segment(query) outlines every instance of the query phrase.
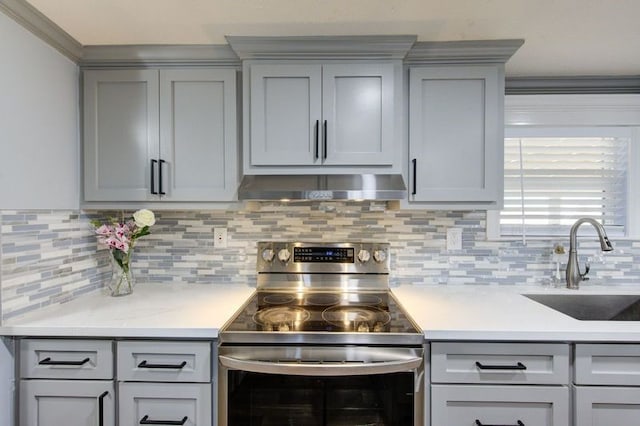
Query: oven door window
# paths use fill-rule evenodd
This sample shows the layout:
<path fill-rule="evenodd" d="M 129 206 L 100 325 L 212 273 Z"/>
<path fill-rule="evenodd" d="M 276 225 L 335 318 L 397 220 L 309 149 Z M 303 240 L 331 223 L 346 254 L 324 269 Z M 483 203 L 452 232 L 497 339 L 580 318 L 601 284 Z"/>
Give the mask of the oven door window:
<path fill-rule="evenodd" d="M 374 375 L 326 377 L 263 374 L 234 370 L 229 370 L 228 425 L 267 426 L 351 426 L 356 425 L 379 426 L 410 426 L 414 424 L 414 396 L 413 392 L 414 372 L 408 372 Z"/>

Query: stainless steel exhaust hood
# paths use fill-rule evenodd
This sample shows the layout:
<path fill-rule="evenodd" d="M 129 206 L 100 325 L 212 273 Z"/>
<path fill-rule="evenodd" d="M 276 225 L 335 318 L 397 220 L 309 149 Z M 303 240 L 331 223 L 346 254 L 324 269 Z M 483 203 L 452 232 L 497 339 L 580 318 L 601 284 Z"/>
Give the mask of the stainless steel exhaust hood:
<path fill-rule="evenodd" d="M 243 200 L 400 200 L 406 198 L 407 190 L 401 175 L 360 174 L 362 175 L 245 175 L 238 190 L 238 199 Z"/>

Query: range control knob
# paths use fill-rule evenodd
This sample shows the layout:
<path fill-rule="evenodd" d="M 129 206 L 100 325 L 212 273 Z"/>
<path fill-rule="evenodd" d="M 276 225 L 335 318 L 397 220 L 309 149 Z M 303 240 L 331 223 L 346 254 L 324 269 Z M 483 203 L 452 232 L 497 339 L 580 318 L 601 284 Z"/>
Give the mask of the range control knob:
<path fill-rule="evenodd" d="M 358 252 L 357 256 L 358 260 L 362 263 L 365 263 L 369 261 L 371 256 L 369 251 L 364 249 L 362 249 Z"/>
<path fill-rule="evenodd" d="M 279 250 L 278 254 L 278 258 L 281 262 L 285 263 L 286 262 L 290 259 L 291 255 L 290 251 L 286 248 L 282 248 L 284 249 Z"/>
<path fill-rule="evenodd" d="M 266 262 L 270 262 L 274 259 L 275 255 L 275 253 L 273 249 L 267 248 L 269 249 L 264 249 L 262 252 L 262 259 Z"/>
<path fill-rule="evenodd" d="M 384 262 L 387 258 L 387 252 L 384 250 L 374 250 L 373 255 L 374 260 L 378 263 L 380 263 Z"/>

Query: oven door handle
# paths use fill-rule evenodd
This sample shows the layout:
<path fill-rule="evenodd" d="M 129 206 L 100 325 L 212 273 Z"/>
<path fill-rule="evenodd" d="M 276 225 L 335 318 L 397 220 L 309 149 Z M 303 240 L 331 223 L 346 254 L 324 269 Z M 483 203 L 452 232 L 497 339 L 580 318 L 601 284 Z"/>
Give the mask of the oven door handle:
<path fill-rule="evenodd" d="M 312 363 L 298 362 L 270 362 L 239 359 L 226 356 L 220 355 L 219 360 L 222 365 L 230 369 L 259 373 L 286 375 L 313 376 L 344 376 L 378 374 L 386 374 L 409 371 L 416 369 L 423 363 L 423 358 L 411 358 L 394 361 L 388 361 L 368 363 L 353 362 L 335 363 L 322 363 L 316 362 Z"/>

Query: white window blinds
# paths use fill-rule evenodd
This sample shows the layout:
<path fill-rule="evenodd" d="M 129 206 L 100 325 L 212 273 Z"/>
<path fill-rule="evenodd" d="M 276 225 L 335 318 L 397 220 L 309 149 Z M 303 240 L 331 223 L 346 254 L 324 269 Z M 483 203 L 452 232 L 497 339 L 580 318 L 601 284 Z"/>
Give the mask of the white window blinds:
<path fill-rule="evenodd" d="M 572 136 L 565 134 L 555 137 L 553 129 L 538 129 L 532 134 L 520 137 L 506 137 L 505 142 L 505 181 L 504 208 L 500 214 L 500 233 L 504 236 L 567 236 L 571 225 L 580 217 L 589 216 L 600 220 L 606 227 L 609 236 L 621 236 L 625 234 L 627 177 L 629 150 L 629 138 L 617 135 L 593 136 L 588 135 Z"/>

